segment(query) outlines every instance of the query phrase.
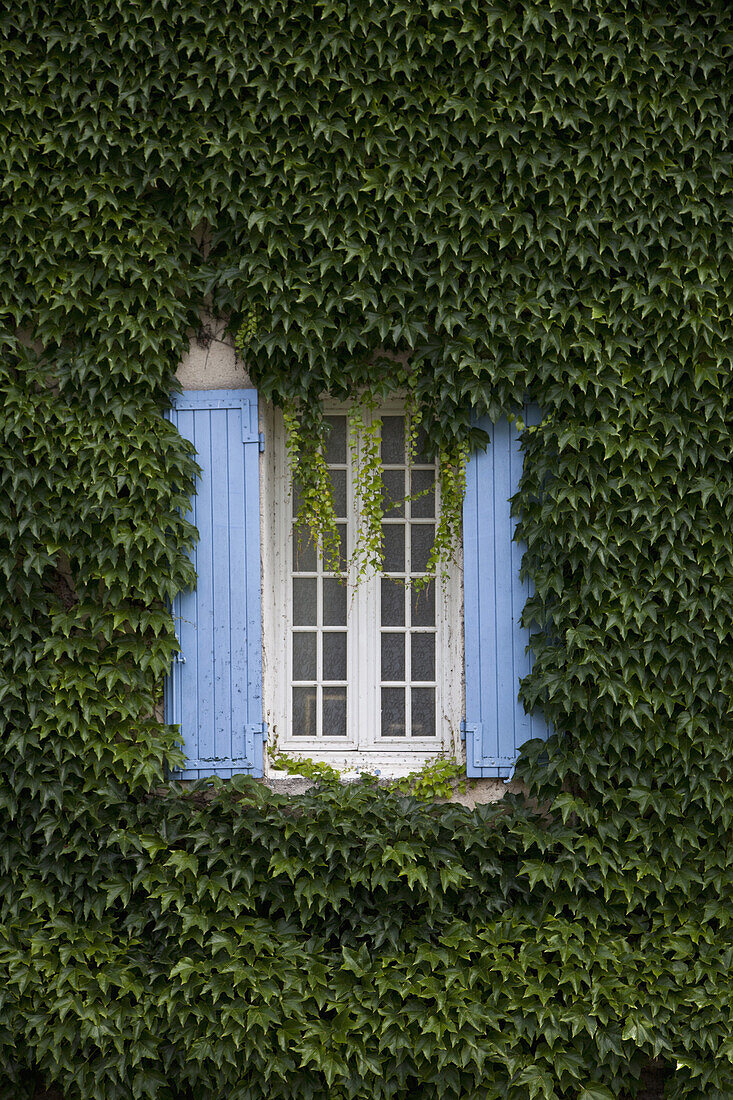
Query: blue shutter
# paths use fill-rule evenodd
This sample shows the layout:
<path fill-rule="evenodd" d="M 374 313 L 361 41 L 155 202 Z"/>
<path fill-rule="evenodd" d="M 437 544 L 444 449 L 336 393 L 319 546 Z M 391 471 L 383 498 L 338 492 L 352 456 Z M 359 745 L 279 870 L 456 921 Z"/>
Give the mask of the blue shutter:
<path fill-rule="evenodd" d="M 526 651 L 530 631 L 520 626 L 520 616 L 531 589 L 526 582 L 520 583 L 519 575 L 523 546 L 513 539 L 516 523 L 511 515 L 509 498 L 517 492 L 523 460 L 516 426 L 503 419 L 493 426 L 487 417 L 478 423 L 492 438 L 486 452 L 472 454 L 468 464 L 464 517 L 464 589 L 467 774 L 476 777 L 511 777 L 521 744 L 532 738 L 546 738 L 549 732 L 542 714 L 528 715 L 518 698 L 519 682 L 531 669 L 531 657 Z M 530 424 L 539 422 L 539 408 L 527 406 L 524 419 Z"/>
<path fill-rule="evenodd" d="M 170 418 L 182 435 L 194 443 L 201 472 L 189 517 L 200 533 L 192 556 L 197 575 L 196 589 L 179 594 L 174 601 L 173 612 L 182 652 L 174 663 L 166 685 L 166 721 L 179 724 L 187 762 L 184 770 L 172 773 L 172 778 L 192 779 L 215 775 L 227 778 L 239 773 L 263 775 L 259 467 L 257 393 L 253 390 L 211 390 L 185 393 L 174 398 Z"/>

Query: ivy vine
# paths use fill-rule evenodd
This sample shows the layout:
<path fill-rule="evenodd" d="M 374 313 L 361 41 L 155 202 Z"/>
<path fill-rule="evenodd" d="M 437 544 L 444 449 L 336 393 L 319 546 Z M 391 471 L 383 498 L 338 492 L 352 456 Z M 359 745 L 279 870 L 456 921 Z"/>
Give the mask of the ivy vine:
<path fill-rule="evenodd" d="M 380 772 L 361 768 L 358 777 L 358 782 L 411 796 L 420 801 L 427 802 L 450 799 L 456 792 L 465 793 L 468 787 L 463 764 L 443 754 L 439 754 L 424 763 L 421 767 L 395 780 L 380 780 Z M 274 767 L 292 776 L 309 780 L 321 788 L 336 789 L 349 779 L 347 773 L 321 761 L 316 761 L 300 753 L 282 751 L 276 744 L 268 746 L 268 756 Z"/>
<path fill-rule="evenodd" d="M 377 413 L 379 401 L 377 393 L 361 391 L 350 404 L 347 417 L 354 503 L 358 521 L 355 542 L 349 560 L 343 559 L 334 507 L 333 487 L 326 459 L 327 426 L 320 401 L 298 411 L 289 405 L 283 409 L 288 463 L 298 504 L 295 526 L 298 538 L 312 541 L 321 550 L 327 568 L 344 575 L 349 574 L 354 585 L 383 568 L 383 541 L 382 524 L 385 514 L 386 495 L 383 480 L 380 448 L 382 420 Z M 453 561 L 461 538 L 462 508 L 466 485 L 466 464 L 470 445 L 467 439 L 452 443 L 438 451 L 436 458 L 439 509 L 434 541 L 424 575 L 409 582 L 418 591 L 435 578 L 447 579 L 448 565 Z M 406 404 L 406 453 L 408 468 L 417 461 L 422 413 L 410 389 Z M 237 337 L 237 348 L 244 348 L 252 322 L 248 319 Z M 416 499 L 415 494 L 406 494 L 405 501 Z M 414 375 L 407 374 L 408 380 L 415 384 Z"/>
<path fill-rule="evenodd" d="M 287 408 L 283 410 L 286 433 L 286 449 L 289 468 L 298 472 L 293 484 L 298 496 L 298 505 L 295 520 L 296 537 L 302 540 L 312 540 L 322 555 L 325 568 L 338 572 L 344 568 L 334 503 L 333 487 L 325 457 L 325 440 L 327 429 L 322 417 L 311 415 L 298 417 L 294 410 Z"/>
<path fill-rule="evenodd" d="M 0 14 L 2 169 L 0 215 L 0 573 L 0 1097 L 28 1100 L 42 1082 L 72 1100 L 409 1100 L 612 1100 L 636 1093 L 650 1059 L 667 1069 L 667 1100 L 729 1100 L 733 1092 L 731 1033 L 733 666 L 733 212 L 730 205 L 733 7 L 723 0 L 639 4 L 628 0 L 362 0 L 219 0 L 13 0 Z M 258 393 L 287 411 L 308 496 L 303 515 L 328 546 L 331 535 L 318 408 L 322 396 L 411 394 L 434 455 L 444 454 L 442 495 L 456 519 L 464 448 L 486 444 L 475 418 L 518 414 L 528 395 L 543 408 L 542 424 L 522 433 L 524 471 L 515 505 L 528 580 L 533 663 L 520 692 L 558 731 L 546 745 L 526 745 L 517 770 L 532 798 L 509 794 L 499 808 L 433 805 L 370 784 L 336 785 L 287 800 L 245 776 L 189 788 L 165 784 L 164 761 L 176 759 L 177 731 L 154 715 L 177 640 L 166 603 L 195 580 L 188 553 L 197 535 L 185 515 L 196 477 L 195 454 L 164 417 L 179 365 L 206 313 L 229 320 Z"/>
<path fill-rule="evenodd" d="M 349 407 L 348 423 L 355 503 L 359 520 L 355 546 L 352 555 L 352 573 L 356 584 L 367 576 L 381 569 L 383 562 L 383 540 L 382 525 L 384 488 L 381 469 L 380 450 L 382 419 L 375 414 L 377 403 L 373 396 L 363 395 Z"/>

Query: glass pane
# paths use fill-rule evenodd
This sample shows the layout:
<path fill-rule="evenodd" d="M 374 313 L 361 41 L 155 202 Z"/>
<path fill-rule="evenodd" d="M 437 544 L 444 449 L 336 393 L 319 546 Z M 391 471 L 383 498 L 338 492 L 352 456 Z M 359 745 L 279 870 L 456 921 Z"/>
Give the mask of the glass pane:
<path fill-rule="evenodd" d="M 427 585 L 419 590 L 411 589 L 411 625 L 416 626 L 435 626 L 435 582 L 431 580 Z"/>
<path fill-rule="evenodd" d="M 316 625 L 317 593 L 317 578 L 293 578 L 293 625 Z"/>
<path fill-rule="evenodd" d="M 323 681 L 345 681 L 347 677 L 347 637 L 345 632 L 334 633 L 327 632 L 323 634 L 322 677 Z"/>
<path fill-rule="evenodd" d="M 405 635 L 401 633 L 381 633 L 381 679 L 387 681 L 403 681 L 405 677 Z"/>
<path fill-rule="evenodd" d="M 405 513 L 404 501 L 405 491 L 405 474 L 403 470 L 385 470 L 382 474 L 384 489 L 384 514 L 390 517 L 402 517 Z"/>
<path fill-rule="evenodd" d="M 297 515 L 301 501 L 301 494 L 296 482 L 293 480 L 291 495 L 292 509 L 292 516 L 294 517 Z"/>
<path fill-rule="evenodd" d="M 386 737 L 404 737 L 406 733 L 405 716 L 405 688 L 382 687 L 381 692 L 381 736 Z"/>
<path fill-rule="evenodd" d="M 317 559 L 316 548 L 309 532 L 302 527 L 295 527 L 293 533 L 293 572 L 315 572 L 317 568 Z"/>
<path fill-rule="evenodd" d="M 381 445 L 381 457 L 383 464 L 404 464 L 405 458 L 405 416 L 385 416 L 382 420 Z"/>
<path fill-rule="evenodd" d="M 347 593 L 345 585 L 335 579 L 325 578 L 323 582 L 323 623 L 327 626 L 346 626 L 346 599 Z"/>
<path fill-rule="evenodd" d="M 435 474 L 433 470 L 413 470 L 411 476 L 411 515 L 415 518 L 432 518 L 435 514 Z"/>
<path fill-rule="evenodd" d="M 382 577 L 381 584 L 381 626 L 400 626 L 405 624 L 405 586 L 399 581 Z"/>
<path fill-rule="evenodd" d="M 335 512 L 336 516 L 340 518 L 345 518 L 347 513 L 347 470 L 332 470 L 330 474 L 332 482 Z"/>
<path fill-rule="evenodd" d="M 399 524 L 382 524 L 384 552 L 384 572 L 404 572 L 405 566 L 405 525 Z"/>
<path fill-rule="evenodd" d="M 313 687 L 293 687 L 292 692 L 292 713 L 293 717 L 292 728 L 293 736 L 300 737 L 315 738 L 317 734 L 316 723 L 316 709 L 317 689 Z"/>
<path fill-rule="evenodd" d="M 329 687 L 323 689 L 323 719 L 322 728 L 324 737 L 346 737 L 347 731 L 347 691 L 345 687 L 338 688 Z"/>
<path fill-rule="evenodd" d="M 412 712 L 411 721 L 411 737 L 434 737 L 436 732 L 435 711 L 435 688 L 411 688 L 411 695 Z"/>
<path fill-rule="evenodd" d="M 326 416 L 325 421 L 331 430 L 328 432 L 325 450 L 326 462 L 330 464 L 346 464 L 347 444 L 347 416 Z"/>
<path fill-rule="evenodd" d="M 317 679 L 316 662 L 316 643 L 317 637 L 314 632 L 297 632 L 292 634 L 292 654 L 293 658 L 292 679 L 296 681 L 313 681 Z"/>
<path fill-rule="evenodd" d="M 431 633 L 411 634 L 411 680 L 416 681 L 435 681 L 435 634 Z"/>
<path fill-rule="evenodd" d="M 416 524 L 410 526 L 411 536 L 411 572 L 417 573 L 426 571 L 430 554 L 435 540 L 435 524 Z"/>

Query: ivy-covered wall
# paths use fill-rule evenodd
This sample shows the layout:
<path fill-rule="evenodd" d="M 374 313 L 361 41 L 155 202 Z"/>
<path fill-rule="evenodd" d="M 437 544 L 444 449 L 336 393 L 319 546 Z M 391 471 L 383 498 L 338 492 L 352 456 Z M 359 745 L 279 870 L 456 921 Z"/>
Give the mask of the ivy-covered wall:
<path fill-rule="evenodd" d="M 611 1100 L 630 1089 L 650 1057 L 669 1066 L 668 1096 L 722 1100 L 733 1094 L 731 785 L 733 628 L 731 69 L 733 13 L 725 0 L 642 3 L 630 0 L 355 0 L 218 0 L 13 0 L 0 15 L 2 422 L 0 748 L 0 1096 L 22 1100 L 41 1079 L 73 1100 L 417 1097 Z M 160 414 L 203 309 L 248 325 L 247 367 L 263 395 L 282 403 L 390 380 L 379 351 L 410 352 L 418 396 L 437 443 L 466 438 L 471 411 L 509 412 L 530 392 L 546 416 L 526 437 L 526 471 L 518 505 L 540 632 L 525 699 L 542 707 L 558 732 L 542 755 L 529 749 L 520 770 L 538 804 L 511 795 L 498 807 L 429 806 L 364 786 L 284 800 L 243 779 L 208 795 L 162 788 L 164 757 L 175 759 L 175 732 L 150 718 L 175 644 L 165 601 L 191 578 L 184 552 L 194 533 L 180 514 L 192 484 L 193 456 Z"/>

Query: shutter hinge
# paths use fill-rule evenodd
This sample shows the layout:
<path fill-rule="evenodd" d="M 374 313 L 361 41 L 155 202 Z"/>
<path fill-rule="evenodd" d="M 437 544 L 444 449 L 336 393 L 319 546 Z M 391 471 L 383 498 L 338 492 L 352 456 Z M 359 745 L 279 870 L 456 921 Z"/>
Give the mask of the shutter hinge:
<path fill-rule="evenodd" d="M 259 432 L 258 438 L 259 440 L 259 452 L 262 453 L 265 451 L 265 437 L 264 432 Z"/>
<path fill-rule="evenodd" d="M 256 737 L 260 735 L 265 742 L 268 736 L 268 724 L 264 721 L 260 723 L 248 724 L 245 727 L 246 734 Z"/>
<path fill-rule="evenodd" d="M 186 663 L 186 659 L 183 653 L 179 651 L 174 656 L 173 661 L 181 664 Z M 176 641 L 180 648 L 180 641 L 176 636 Z"/>
<path fill-rule="evenodd" d="M 465 741 L 467 738 L 467 734 L 472 736 L 476 734 L 479 729 L 480 725 L 479 723 L 468 723 L 465 718 L 460 721 L 460 727 L 461 739 Z"/>

